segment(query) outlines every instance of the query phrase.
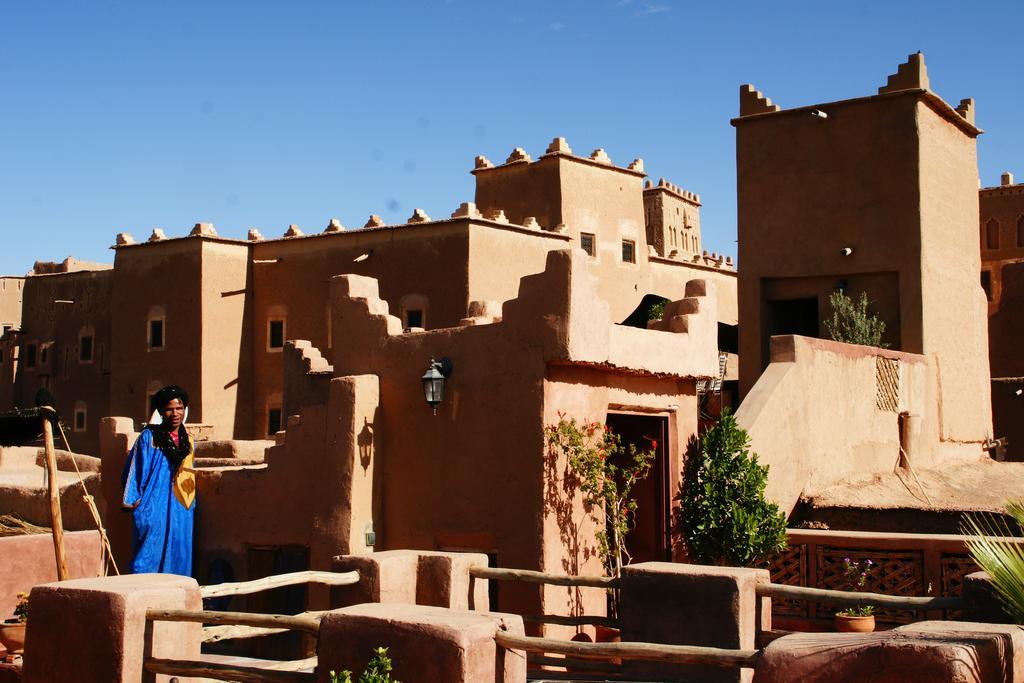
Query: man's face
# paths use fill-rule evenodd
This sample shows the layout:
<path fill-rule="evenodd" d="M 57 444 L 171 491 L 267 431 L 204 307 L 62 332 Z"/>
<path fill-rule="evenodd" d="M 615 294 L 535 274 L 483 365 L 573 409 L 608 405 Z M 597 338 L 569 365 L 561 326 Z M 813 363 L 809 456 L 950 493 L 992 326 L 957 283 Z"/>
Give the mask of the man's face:
<path fill-rule="evenodd" d="M 180 399 L 176 398 L 170 401 L 161 411 L 162 418 L 165 424 L 175 429 L 179 427 L 183 421 L 184 417 L 185 407 Z"/>

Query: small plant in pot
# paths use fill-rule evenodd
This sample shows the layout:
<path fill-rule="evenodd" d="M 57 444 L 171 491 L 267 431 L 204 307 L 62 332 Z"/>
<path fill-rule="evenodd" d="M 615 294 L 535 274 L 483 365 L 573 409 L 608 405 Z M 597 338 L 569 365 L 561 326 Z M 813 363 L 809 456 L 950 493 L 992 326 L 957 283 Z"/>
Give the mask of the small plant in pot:
<path fill-rule="evenodd" d="M 836 630 L 842 632 L 872 632 L 875 628 L 874 606 L 869 605 L 856 605 L 838 611 L 835 616 Z M 870 558 L 860 561 L 846 557 L 843 561 L 843 575 L 847 590 L 861 592 L 865 590 L 870 572 L 874 563 Z"/>
<path fill-rule="evenodd" d="M 26 628 L 28 617 L 28 593 L 24 592 L 17 593 L 18 602 L 14 611 L 14 617 L 0 624 L 0 641 L 10 653 L 21 653 L 24 649 Z"/>

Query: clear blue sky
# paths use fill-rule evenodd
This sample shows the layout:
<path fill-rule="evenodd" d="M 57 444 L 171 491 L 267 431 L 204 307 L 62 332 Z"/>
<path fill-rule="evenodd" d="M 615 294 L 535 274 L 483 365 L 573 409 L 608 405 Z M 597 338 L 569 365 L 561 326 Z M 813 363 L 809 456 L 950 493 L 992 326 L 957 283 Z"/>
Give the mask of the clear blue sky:
<path fill-rule="evenodd" d="M 647 171 L 702 194 L 705 247 L 735 254 L 734 128 L 740 83 L 751 82 L 785 108 L 871 94 L 911 51 L 925 52 L 933 90 L 952 104 L 969 95 L 977 99 L 981 180 L 997 185 L 999 172 L 1013 168 L 1024 178 L 1024 2 L 680 2 L 668 0 L 361 2 L 0 2 L 0 274 L 23 274 L 35 259 L 79 258 L 112 261 L 109 245 L 120 230 L 144 239 L 155 225 L 181 236 L 197 221 L 213 222 L 223 236 L 242 237 L 250 226 L 279 237 L 291 222 L 316 232 L 335 216 L 348 226 L 361 226 L 371 212 L 398 223 L 422 206 L 432 217 L 444 217 L 473 195 L 472 166 L 476 153 L 501 163 L 515 145 L 539 156 L 554 135 L 565 136 L 578 154 L 603 146 L 617 164 L 644 157 Z"/>

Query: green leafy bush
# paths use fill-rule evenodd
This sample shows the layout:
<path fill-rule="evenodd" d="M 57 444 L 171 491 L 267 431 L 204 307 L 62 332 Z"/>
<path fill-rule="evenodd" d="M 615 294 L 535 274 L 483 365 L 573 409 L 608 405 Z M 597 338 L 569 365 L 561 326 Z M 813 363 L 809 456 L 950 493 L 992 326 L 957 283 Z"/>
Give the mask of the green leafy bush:
<path fill-rule="evenodd" d="M 737 425 L 733 415 L 725 411 L 717 424 L 705 433 L 687 462 L 684 478 L 676 499 L 680 504 L 676 511 L 677 530 L 685 544 L 690 560 L 696 563 L 735 566 L 751 566 L 786 548 L 786 518 L 775 503 L 768 502 L 764 496 L 769 468 L 758 464 L 757 455 L 749 452 L 749 435 Z"/>
<path fill-rule="evenodd" d="M 392 664 L 391 660 L 387 655 L 387 648 L 379 647 L 374 650 L 374 654 L 356 683 L 399 683 L 401 682 L 391 678 Z M 346 670 L 339 673 L 330 670 L 331 683 L 353 683 L 351 671 Z"/>
<path fill-rule="evenodd" d="M 860 297 L 856 303 L 841 290 L 835 290 L 830 296 L 829 300 L 833 311 L 831 318 L 824 320 L 823 324 L 832 339 L 840 342 L 885 348 L 890 345 L 881 341 L 886 327 L 884 322 L 876 315 L 868 313 L 869 300 L 866 292 L 862 292 Z"/>

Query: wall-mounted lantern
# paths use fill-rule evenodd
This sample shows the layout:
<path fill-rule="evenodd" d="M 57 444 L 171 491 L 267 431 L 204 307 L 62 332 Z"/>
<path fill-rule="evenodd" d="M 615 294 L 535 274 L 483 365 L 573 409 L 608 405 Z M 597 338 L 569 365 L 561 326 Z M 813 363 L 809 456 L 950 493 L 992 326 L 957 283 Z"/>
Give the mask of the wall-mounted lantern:
<path fill-rule="evenodd" d="M 424 397 L 436 416 L 437 406 L 443 401 L 446 381 L 453 369 L 450 359 L 446 357 L 439 360 L 432 359 L 428 368 L 422 377 Z"/>

